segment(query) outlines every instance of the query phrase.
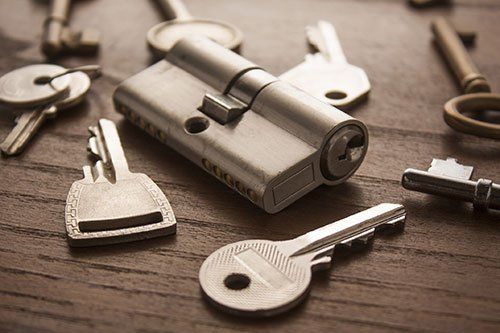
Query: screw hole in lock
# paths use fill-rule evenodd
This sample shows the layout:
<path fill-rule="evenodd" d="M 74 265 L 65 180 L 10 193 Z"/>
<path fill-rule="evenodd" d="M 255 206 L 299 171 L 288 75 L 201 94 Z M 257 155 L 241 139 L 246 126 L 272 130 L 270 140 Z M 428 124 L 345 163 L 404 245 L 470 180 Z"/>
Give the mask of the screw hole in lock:
<path fill-rule="evenodd" d="M 224 279 L 224 283 L 227 288 L 233 290 L 241 290 L 247 288 L 250 284 L 250 279 L 247 275 L 239 273 L 234 273 L 229 275 Z"/>
<path fill-rule="evenodd" d="M 325 93 L 325 97 L 329 99 L 335 100 L 339 100 L 343 99 L 347 97 L 347 95 L 345 92 L 337 90 L 332 90 Z"/>
<path fill-rule="evenodd" d="M 209 126 L 209 122 L 206 118 L 200 117 L 192 117 L 194 118 L 189 118 L 185 123 L 185 128 L 188 133 L 193 134 L 197 134 L 202 132 L 206 130 Z"/>

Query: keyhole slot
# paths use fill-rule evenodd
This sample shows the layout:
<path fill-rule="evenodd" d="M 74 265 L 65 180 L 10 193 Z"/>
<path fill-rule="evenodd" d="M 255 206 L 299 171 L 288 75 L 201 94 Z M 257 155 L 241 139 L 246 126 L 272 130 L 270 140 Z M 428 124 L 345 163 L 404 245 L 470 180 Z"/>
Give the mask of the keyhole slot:
<path fill-rule="evenodd" d="M 241 290 L 247 288 L 250 284 L 251 281 L 249 277 L 245 274 L 238 273 L 234 273 L 229 275 L 224 279 L 224 283 L 227 288 L 233 290 Z"/>
<path fill-rule="evenodd" d="M 329 99 L 335 100 L 339 100 L 343 99 L 347 97 L 347 95 L 345 92 L 338 90 L 332 90 L 325 93 L 325 97 Z"/>
<path fill-rule="evenodd" d="M 50 83 L 51 79 L 51 77 L 49 76 L 40 76 L 34 79 L 34 83 L 37 85 L 42 85 Z"/>
<path fill-rule="evenodd" d="M 339 161 L 349 160 L 355 160 L 359 158 L 362 151 L 362 149 L 365 143 L 364 142 L 364 137 L 360 135 L 356 135 L 349 140 L 346 146 L 346 150 L 345 150 L 344 154 L 339 155 L 338 158 Z"/>

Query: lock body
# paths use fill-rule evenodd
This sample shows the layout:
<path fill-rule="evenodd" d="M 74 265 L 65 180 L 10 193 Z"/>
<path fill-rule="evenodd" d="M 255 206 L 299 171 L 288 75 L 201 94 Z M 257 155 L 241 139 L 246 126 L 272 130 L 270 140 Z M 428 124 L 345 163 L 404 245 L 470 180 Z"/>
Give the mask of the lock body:
<path fill-rule="evenodd" d="M 205 38 L 191 37 L 179 41 L 164 59 L 121 83 L 116 90 L 113 97 L 116 109 L 130 120 L 201 167 L 227 185 L 269 213 L 276 213 L 322 184 L 333 185 L 344 182 L 355 172 L 363 160 L 368 146 L 368 134 L 364 124 L 339 110 L 280 80 L 244 58 Z"/>

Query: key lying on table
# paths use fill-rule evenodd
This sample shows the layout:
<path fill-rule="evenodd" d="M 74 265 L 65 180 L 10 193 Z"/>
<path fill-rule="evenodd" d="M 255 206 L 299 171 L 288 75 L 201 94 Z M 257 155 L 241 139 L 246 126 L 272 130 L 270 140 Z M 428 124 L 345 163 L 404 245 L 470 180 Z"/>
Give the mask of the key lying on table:
<path fill-rule="evenodd" d="M 174 234 L 176 230 L 176 220 L 168 200 L 158 186 L 147 176 L 141 173 L 130 173 L 115 125 L 111 120 L 101 119 L 97 126 L 88 128 L 91 134 L 88 149 L 98 159 L 93 167 L 87 166 L 83 167 L 84 179 L 74 182 L 68 194 L 66 205 L 66 213 L 65 217 L 68 241 L 71 246 L 92 246 L 124 242 Z"/>
<path fill-rule="evenodd" d="M 58 74 L 64 72 L 65 68 L 57 65 L 49 64 L 37 64 L 20 67 L 5 74 L 0 77 L 0 107 L 5 108 L 25 108 L 43 105 L 62 97 L 69 90 L 70 78 L 67 76 L 60 77 L 48 84 L 38 84 L 34 81 L 41 77 L 53 76 Z"/>
<path fill-rule="evenodd" d="M 68 26 L 69 12 L 71 5 L 71 0 L 51 0 L 49 15 L 44 23 L 44 28 L 42 44 L 42 50 L 47 56 L 52 57 L 59 55 L 66 52 L 81 53 L 89 54 L 94 53 L 98 50 L 100 36 L 99 32 L 93 29 L 87 29 L 80 31 L 72 31 Z"/>
<path fill-rule="evenodd" d="M 439 195 L 473 203 L 475 209 L 486 210 L 489 208 L 494 209 L 500 209 L 500 184 L 496 184 L 488 179 L 480 179 L 476 181 L 471 180 L 472 175 L 474 168 L 471 166 L 460 165 L 455 158 L 447 158 L 447 160 L 433 159 L 430 168 L 426 171 L 412 169 L 408 169 L 403 173 L 402 182 L 403 187 L 410 190 Z"/>
<path fill-rule="evenodd" d="M 367 242 L 373 235 L 375 230 L 383 226 L 404 226 L 405 211 L 402 205 L 384 203 L 315 230 L 293 239 L 285 241 L 249 240 L 226 245 L 213 253 L 204 261 L 198 274 L 203 293 L 213 304 L 226 311 L 234 314 L 254 316 L 271 316 L 285 311 L 299 304 L 307 296 L 311 280 L 311 270 L 329 267 L 334 247 L 340 245 L 349 245 L 354 241 Z"/>
<path fill-rule="evenodd" d="M 95 65 L 71 69 L 67 69 L 62 72 L 53 74 L 52 76 L 38 76 L 37 79 L 45 79 L 43 83 L 37 84 L 35 82 L 34 86 L 38 86 L 53 85 L 57 87 L 62 81 L 65 85 L 69 78 L 69 89 L 66 94 L 58 100 L 49 104 L 36 107 L 24 112 L 16 118 L 16 125 L 0 145 L 0 149 L 4 155 L 11 156 L 20 154 L 24 149 L 30 140 L 37 132 L 46 119 L 55 118 L 58 112 L 65 109 L 70 108 L 82 102 L 90 88 L 91 84 L 91 80 L 87 74 L 83 72 L 74 70 L 79 69 L 90 72 L 95 72 L 99 71 L 100 67 Z M 67 80 L 59 81 L 66 76 Z"/>
<path fill-rule="evenodd" d="M 334 27 L 329 22 L 323 21 L 319 21 L 316 26 L 308 26 L 306 29 L 309 43 L 320 52 L 306 55 L 304 62 L 286 72 L 280 76 L 280 78 L 291 83 L 319 99 L 327 103 L 342 109 L 348 108 L 367 98 L 371 87 L 366 73 L 360 68 L 352 65 L 348 63 L 342 49 Z"/>

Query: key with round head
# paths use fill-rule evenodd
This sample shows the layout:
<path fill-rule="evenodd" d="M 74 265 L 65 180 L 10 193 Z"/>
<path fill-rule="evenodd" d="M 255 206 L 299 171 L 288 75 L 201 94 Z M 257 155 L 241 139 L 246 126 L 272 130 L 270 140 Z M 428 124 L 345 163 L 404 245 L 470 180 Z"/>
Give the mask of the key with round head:
<path fill-rule="evenodd" d="M 315 230 L 293 239 L 284 241 L 256 240 L 247 240 L 227 245 L 212 253 L 202 264 L 199 274 L 199 279 L 203 294 L 213 304 L 223 310 L 234 314 L 252 316 L 271 316 L 285 311 L 301 303 L 307 295 L 310 288 L 312 270 L 329 267 L 334 247 L 341 245 L 349 245 L 353 242 L 358 241 L 365 243 L 372 237 L 376 229 L 386 226 L 403 226 L 405 218 L 405 211 L 402 205 L 384 203 Z"/>
<path fill-rule="evenodd" d="M 159 187 L 146 174 L 130 172 L 115 124 L 111 120 L 101 119 L 97 125 L 89 128 L 91 135 L 88 142 L 88 149 L 96 160 L 93 166 L 83 166 L 84 178 L 73 183 L 68 195 L 66 203 L 66 226 L 69 246 L 92 246 L 117 243 L 168 235 L 175 233 L 176 229 L 176 220 L 169 202 Z"/>
<path fill-rule="evenodd" d="M 243 39 L 243 34 L 238 28 L 231 24 L 225 22 L 207 19 L 197 18 L 193 18 L 189 13 L 181 0 L 157 0 L 158 4 L 168 21 L 160 23 L 154 26 L 148 31 L 147 38 L 148 44 L 157 56 L 164 56 L 164 54 L 170 50 L 177 41 L 187 36 L 194 35 L 202 35 L 207 37 L 221 45 L 236 52 L 238 52 Z"/>
<path fill-rule="evenodd" d="M 82 72 L 74 72 L 54 79 L 50 79 L 50 83 L 57 87 L 59 80 L 65 77 L 70 81 L 69 90 L 65 96 L 58 100 L 49 104 L 37 107 L 28 111 L 22 113 L 16 120 L 16 125 L 0 145 L 0 149 L 4 155 L 11 156 L 20 154 L 38 131 L 46 119 L 54 118 L 59 111 L 70 108 L 82 102 L 91 86 L 91 81 L 88 75 Z M 38 79 L 49 77 L 50 76 L 39 76 Z M 47 85 L 48 83 L 43 83 L 43 85 Z"/>
<path fill-rule="evenodd" d="M 308 41 L 312 47 L 320 52 L 306 55 L 304 62 L 286 72 L 279 77 L 289 82 L 319 99 L 327 103 L 342 109 L 346 109 L 367 98 L 371 88 L 370 82 L 364 70 L 348 63 L 342 49 L 334 27 L 329 22 L 323 21 L 319 21 L 316 26 L 308 26 L 306 29 Z"/>
<path fill-rule="evenodd" d="M 41 106 L 57 99 L 68 92 L 70 82 L 70 78 L 66 76 L 59 77 L 48 84 L 35 82 L 41 77 L 48 77 L 63 73 L 66 69 L 60 66 L 49 64 L 37 64 L 23 67 L 14 70 L 0 77 L 0 106 L 6 108 L 14 109 L 19 108 L 25 108 Z"/>

